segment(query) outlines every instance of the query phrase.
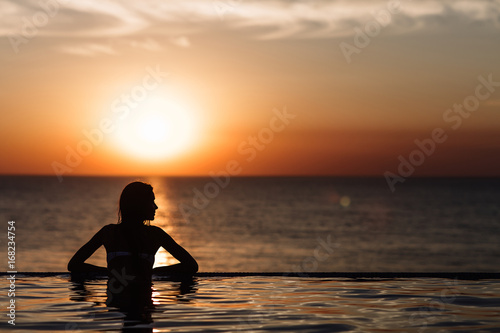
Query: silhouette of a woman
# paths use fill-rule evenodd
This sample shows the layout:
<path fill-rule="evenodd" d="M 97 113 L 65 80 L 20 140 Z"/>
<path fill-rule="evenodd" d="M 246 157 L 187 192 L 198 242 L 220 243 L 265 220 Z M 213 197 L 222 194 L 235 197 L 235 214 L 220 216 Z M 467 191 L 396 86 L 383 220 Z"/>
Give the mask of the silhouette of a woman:
<path fill-rule="evenodd" d="M 109 275 L 108 286 L 108 300 L 120 303 L 121 307 L 141 299 L 151 299 L 151 273 L 159 273 L 177 276 L 191 276 L 199 270 L 196 260 L 182 247 L 178 244 L 164 231 L 158 227 L 144 223 L 155 219 L 155 212 L 158 207 L 155 203 L 155 198 L 152 186 L 141 182 L 134 182 L 127 185 L 121 193 L 119 204 L 119 219 L 118 224 L 110 224 L 103 227 L 84 245 L 78 250 L 68 263 L 68 270 L 73 273 L 99 272 Z M 153 268 L 155 254 L 161 246 L 178 260 L 178 264 Z M 102 244 L 105 248 L 107 253 L 107 268 L 96 266 L 85 262 Z"/>

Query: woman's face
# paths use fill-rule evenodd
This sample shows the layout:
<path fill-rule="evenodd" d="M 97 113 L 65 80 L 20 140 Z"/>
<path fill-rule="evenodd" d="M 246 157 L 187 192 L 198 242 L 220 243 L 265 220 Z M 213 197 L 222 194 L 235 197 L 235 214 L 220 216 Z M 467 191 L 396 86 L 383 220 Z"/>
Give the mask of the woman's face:
<path fill-rule="evenodd" d="M 154 220 L 155 214 L 156 209 L 158 209 L 158 207 L 155 203 L 155 197 L 153 191 L 151 194 L 151 198 L 147 205 L 146 210 L 146 216 L 145 220 Z"/>

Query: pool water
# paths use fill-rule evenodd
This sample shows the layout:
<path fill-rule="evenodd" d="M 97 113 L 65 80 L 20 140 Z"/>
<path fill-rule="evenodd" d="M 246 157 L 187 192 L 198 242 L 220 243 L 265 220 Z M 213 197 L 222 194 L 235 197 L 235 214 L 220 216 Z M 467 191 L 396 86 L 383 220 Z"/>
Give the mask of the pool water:
<path fill-rule="evenodd" d="M 18 275 L 16 282 L 16 308 L 15 327 L 8 324 L 4 313 L 1 325 L 2 329 L 15 329 L 20 332 L 41 331 L 127 331 L 131 329 L 142 332 L 372 332 L 383 330 L 385 332 L 467 332 L 471 331 L 500 332 L 500 284 L 498 280 L 479 280 L 475 281 L 433 278 L 382 279 L 301 278 L 295 277 L 195 277 L 193 281 L 185 283 L 155 279 L 153 289 L 153 308 L 138 319 L 131 319 L 117 309 L 106 305 L 106 278 L 74 282 L 67 273 L 48 277 Z M 7 292 L 1 294 L 1 305 L 8 304 Z"/>

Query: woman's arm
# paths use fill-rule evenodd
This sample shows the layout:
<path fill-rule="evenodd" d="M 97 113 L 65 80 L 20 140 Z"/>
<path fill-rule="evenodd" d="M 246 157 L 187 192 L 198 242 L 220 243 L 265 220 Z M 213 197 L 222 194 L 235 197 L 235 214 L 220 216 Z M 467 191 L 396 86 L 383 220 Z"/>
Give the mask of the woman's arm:
<path fill-rule="evenodd" d="M 195 259 L 181 246 L 175 242 L 175 240 L 164 231 L 160 227 L 159 229 L 161 245 L 164 249 L 170 253 L 173 257 L 179 261 L 179 263 L 174 265 L 157 267 L 153 269 L 153 273 L 158 273 L 176 275 L 191 275 L 195 274 L 198 270 L 198 265 Z"/>
<path fill-rule="evenodd" d="M 100 273 L 107 274 L 108 272 L 107 268 L 94 265 L 86 263 L 85 262 L 103 243 L 102 238 L 103 228 L 93 236 L 90 241 L 81 247 L 75 254 L 68 263 L 67 268 L 70 272 L 95 272 Z"/>

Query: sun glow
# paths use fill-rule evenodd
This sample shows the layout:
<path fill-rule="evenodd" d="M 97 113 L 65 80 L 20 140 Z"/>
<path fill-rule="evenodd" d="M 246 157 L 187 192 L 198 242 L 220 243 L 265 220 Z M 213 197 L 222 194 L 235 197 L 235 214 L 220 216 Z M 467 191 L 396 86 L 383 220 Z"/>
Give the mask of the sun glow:
<path fill-rule="evenodd" d="M 169 96 L 160 97 L 154 96 L 142 102 L 135 108 L 130 110 L 129 114 L 121 120 L 116 131 L 116 143 L 120 149 L 136 157 L 152 159 L 160 159 L 172 157 L 179 155 L 189 150 L 197 139 L 198 121 L 191 107 L 174 99 Z"/>

